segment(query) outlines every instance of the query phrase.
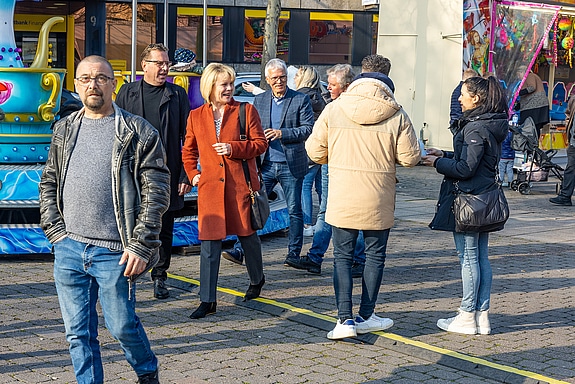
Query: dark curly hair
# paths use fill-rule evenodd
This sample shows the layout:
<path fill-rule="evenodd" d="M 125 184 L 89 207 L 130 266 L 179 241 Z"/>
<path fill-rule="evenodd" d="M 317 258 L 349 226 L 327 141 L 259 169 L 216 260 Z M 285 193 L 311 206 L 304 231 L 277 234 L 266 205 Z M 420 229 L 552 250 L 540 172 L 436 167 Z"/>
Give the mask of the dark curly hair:
<path fill-rule="evenodd" d="M 364 57 L 361 63 L 362 67 L 362 72 L 378 72 L 388 76 L 391 68 L 391 62 L 389 59 L 377 54 L 367 55 L 369 56 Z"/>

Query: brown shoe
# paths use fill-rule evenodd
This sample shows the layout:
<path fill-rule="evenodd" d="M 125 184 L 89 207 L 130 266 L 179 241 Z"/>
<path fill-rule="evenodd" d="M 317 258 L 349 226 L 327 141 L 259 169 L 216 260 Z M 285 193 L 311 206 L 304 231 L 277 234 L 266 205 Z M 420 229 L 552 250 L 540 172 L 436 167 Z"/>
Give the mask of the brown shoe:
<path fill-rule="evenodd" d="M 244 257 L 243 250 L 238 248 L 234 248 L 234 249 L 225 250 L 221 252 L 221 256 L 225 259 L 230 261 L 239 265 L 242 265 Z"/>

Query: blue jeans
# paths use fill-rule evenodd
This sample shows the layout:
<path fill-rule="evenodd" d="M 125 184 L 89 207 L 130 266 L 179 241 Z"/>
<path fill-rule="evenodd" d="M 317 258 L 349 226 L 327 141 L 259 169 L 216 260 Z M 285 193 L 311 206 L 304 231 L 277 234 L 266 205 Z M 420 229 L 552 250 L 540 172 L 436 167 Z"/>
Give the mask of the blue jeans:
<path fill-rule="evenodd" d="M 454 239 L 457 252 L 460 260 L 463 289 L 463 296 L 460 309 L 467 312 L 480 311 L 484 311 L 490 309 L 490 297 L 492 282 L 492 271 L 488 257 L 488 245 L 489 233 L 464 233 L 454 232 Z"/>
<path fill-rule="evenodd" d="M 266 190 L 269 194 L 278 183 L 278 181 L 281 186 L 285 196 L 289 219 L 289 232 L 288 257 L 299 257 L 300 255 L 303 243 L 303 215 L 301 202 L 302 200 L 302 192 L 303 178 L 295 178 L 292 174 L 286 162 L 274 162 L 266 161 L 261 165 L 262 176 Z M 240 242 L 237 239 L 234 248 L 238 249 L 242 249 Z"/>
<path fill-rule="evenodd" d="M 504 178 L 506 174 L 507 176 L 507 182 L 510 183 L 513 181 L 514 176 L 513 171 L 514 159 L 500 159 L 498 167 L 499 167 L 499 178 L 501 182 L 504 182 Z"/>
<path fill-rule="evenodd" d="M 124 275 L 125 265 L 118 265 L 122 252 L 99 247 L 66 238 L 54 244 L 55 257 L 54 266 L 54 276 L 61 310 L 66 330 L 66 338 L 70 345 L 69 349 L 76 377 L 78 383 L 104 383 L 104 377 L 98 337 L 98 315 L 96 309 L 96 303 L 99 297 L 107 329 L 113 337 L 118 340 L 128 362 L 139 376 L 155 372 L 158 367 L 158 361 L 151 349 L 150 344 L 143 327 L 135 311 L 135 292 L 130 295 L 128 280 Z"/>
<path fill-rule="evenodd" d="M 321 198 L 312 244 L 307 255 L 310 260 L 315 263 L 321 265 L 325 253 L 329 245 L 332 234 L 332 226 L 325 222 L 325 215 L 327 206 L 328 188 L 328 164 L 323 164 L 321 170 L 322 200 Z M 365 264 L 366 257 L 365 254 L 365 245 L 362 232 L 361 232 L 356 243 L 356 246 L 354 254 L 354 263 Z"/>
<path fill-rule="evenodd" d="M 333 227 L 334 257 L 334 271 L 333 278 L 336 301 L 339 318 L 342 322 L 347 319 L 353 319 L 352 304 L 352 292 L 353 284 L 351 272 L 354 251 L 360 230 Z M 373 314 L 382 280 L 386 253 L 386 248 L 390 230 L 364 230 L 366 260 L 364 273 L 362 279 L 362 292 L 359 310 L 359 315 L 367 319 Z"/>
<path fill-rule="evenodd" d="M 309 225 L 313 225 L 313 220 L 312 216 L 313 212 L 313 200 L 312 195 L 314 183 L 315 181 L 316 193 L 318 194 L 320 205 L 322 200 L 321 170 L 321 165 L 315 164 L 310 166 L 308 172 L 304 177 L 303 181 L 302 194 L 302 202 L 303 220 L 304 224 Z"/>

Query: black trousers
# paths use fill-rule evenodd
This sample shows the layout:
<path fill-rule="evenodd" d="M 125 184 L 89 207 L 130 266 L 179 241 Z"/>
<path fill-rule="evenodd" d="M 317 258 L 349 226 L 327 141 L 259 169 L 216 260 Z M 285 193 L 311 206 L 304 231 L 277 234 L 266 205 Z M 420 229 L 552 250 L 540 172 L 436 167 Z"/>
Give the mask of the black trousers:
<path fill-rule="evenodd" d="M 221 258 L 222 240 L 205 240 L 201 242 L 200 261 L 200 289 L 199 293 L 201 302 L 215 302 L 220 262 Z M 238 236 L 240 242 L 245 254 L 245 263 L 250 281 L 250 284 L 255 285 L 259 284 L 264 277 L 261 244 L 259 237 L 255 231 L 252 235 L 244 237 Z"/>
<path fill-rule="evenodd" d="M 560 195 L 570 198 L 572 196 L 575 186 L 575 147 L 571 144 L 566 148 L 567 160 L 567 164 L 564 172 L 562 185 Z"/>
<path fill-rule="evenodd" d="M 166 211 L 162 218 L 162 228 L 159 237 L 161 244 L 159 251 L 160 253 L 160 259 L 157 265 L 152 269 L 151 276 L 153 280 L 160 278 L 161 279 L 167 279 L 167 271 L 170 265 L 171 260 L 173 239 L 174 220 L 176 211 Z"/>

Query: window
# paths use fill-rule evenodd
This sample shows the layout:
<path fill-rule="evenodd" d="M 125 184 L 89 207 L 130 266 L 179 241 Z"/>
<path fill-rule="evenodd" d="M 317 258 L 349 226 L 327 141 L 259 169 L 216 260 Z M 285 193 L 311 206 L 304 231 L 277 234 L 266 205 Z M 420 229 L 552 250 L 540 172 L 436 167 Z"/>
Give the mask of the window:
<path fill-rule="evenodd" d="M 176 48 L 186 48 L 191 50 L 197 55 L 196 60 L 199 64 L 203 59 L 203 8 L 195 8 L 179 7 L 177 11 L 177 27 Z M 222 23 L 223 13 L 223 8 L 207 8 L 207 62 L 213 61 L 222 62 L 223 46 L 223 27 Z"/>
<path fill-rule="evenodd" d="M 353 13 L 332 13 L 310 12 L 310 41 L 309 64 L 324 64 L 351 63 L 352 34 L 353 30 Z"/>
<path fill-rule="evenodd" d="M 263 46 L 265 20 L 266 14 L 266 10 L 245 10 L 244 33 L 244 62 L 261 62 Z M 280 18 L 278 24 L 277 54 L 276 57 L 286 61 L 288 60 L 289 44 L 289 11 L 281 11 Z"/>
<path fill-rule="evenodd" d="M 127 63 L 131 63 L 132 43 L 132 9 L 130 4 L 108 3 L 106 6 L 106 29 L 105 33 L 106 53 L 107 58 L 111 60 L 122 60 Z M 138 19 L 137 22 L 137 38 L 136 59 L 137 69 L 141 71 L 140 64 L 139 55 L 147 45 L 156 41 L 156 20 L 155 5 L 146 4 L 139 4 L 137 10 Z M 84 58 L 85 54 L 84 50 L 85 46 L 85 7 L 74 13 L 75 23 L 75 43 L 77 59 Z"/>
<path fill-rule="evenodd" d="M 260 86 L 260 74 L 239 74 L 236 78 L 234 86 L 235 87 L 233 95 L 235 100 L 241 102 L 248 102 L 253 103 L 254 95 L 253 93 L 249 92 L 243 88 L 242 83 L 249 82 L 258 87 Z"/>

